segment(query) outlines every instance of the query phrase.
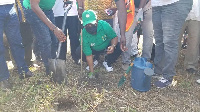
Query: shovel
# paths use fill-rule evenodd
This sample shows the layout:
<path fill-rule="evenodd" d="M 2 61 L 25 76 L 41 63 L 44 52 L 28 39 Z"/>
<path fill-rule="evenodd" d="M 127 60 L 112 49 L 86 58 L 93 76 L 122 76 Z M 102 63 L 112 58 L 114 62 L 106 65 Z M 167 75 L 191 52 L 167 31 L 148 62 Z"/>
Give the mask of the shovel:
<path fill-rule="evenodd" d="M 65 60 L 58 59 L 59 57 L 61 48 L 62 42 L 59 42 L 58 48 L 57 52 L 56 57 L 55 59 L 50 59 L 49 62 L 50 66 L 50 70 L 53 72 L 52 77 L 54 82 L 56 82 L 60 84 L 64 81 L 65 78 L 67 73 L 66 68 L 66 64 Z M 70 1 L 68 1 L 64 3 L 65 6 L 69 4 L 71 5 L 67 8 L 67 9 L 64 14 L 64 17 L 62 26 L 62 30 L 64 33 L 65 29 L 66 21 L 68 12 L 71 8 L 72 6 L 72 2 Z"/>

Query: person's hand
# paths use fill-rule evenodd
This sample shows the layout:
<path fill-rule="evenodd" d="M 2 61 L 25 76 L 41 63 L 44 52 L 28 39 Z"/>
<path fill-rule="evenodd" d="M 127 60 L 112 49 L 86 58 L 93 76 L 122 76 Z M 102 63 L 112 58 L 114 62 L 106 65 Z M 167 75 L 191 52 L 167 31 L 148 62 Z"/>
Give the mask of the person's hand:
<path fill-rule="evenodd" d="M 57 27 L 56 27 L 54 31 L 53 31 L 55 35 L 58 39 L 59 41 L 64 42 L 66 40 L 66 36 L 65 35 L 62 31 L 62 30 Z"/>
<path fill-rule="evenodd" d="M 143 20 L 143 9 L 141 7 L 138 11 L 138 13 L 136 15 L 136 20 L 138 21 L 140 18 L 142 22 Z"/>
<path fill-rule="evenodd" d="M 114 51 L 114 46 L 109 46 L 107 49 L 107 54 L 112 54 Z"/>
<path fill-rule="evenodd" d="M 128 49 L 126 46 L 126 40 L 125 36 L 121 36 L 120 41 L 120 47 L 123 52 L 127 51 Z"/>
<path fill-rule="evenodd" d="M 110 9 L 106 9 L 105 12 L 108 16 L 112 16 L 116 13 L 117 9 L 118 8 L 108 8 Z"/>

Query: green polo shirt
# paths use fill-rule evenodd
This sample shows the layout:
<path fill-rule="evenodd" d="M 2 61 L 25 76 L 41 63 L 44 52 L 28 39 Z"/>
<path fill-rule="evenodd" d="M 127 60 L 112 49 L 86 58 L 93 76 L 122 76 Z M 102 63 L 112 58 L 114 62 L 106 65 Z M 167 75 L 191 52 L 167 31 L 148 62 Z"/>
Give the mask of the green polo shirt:
<path fill-rule="evenodd" d="M 82 33 L 83 41 L 83 51 L 86 56 L 88 56 L 92 54 L 92 50 L 100 51 L 105 49 L 110 43 L 113 38 L 117 37 L 116 33 L 114 31 L 110 25 L 110 24 L 105 21 L 101 20 L 99 20 L 98 23 L 97 29 L 97 33 L 96 35 L 92 35 L 87 32 L 85 28 L 84 28 Z"/>
<path fill-rule="evenodd" d="M 56 0 L 40 0 L 40 1 L 39 5 L 42 10 L 51 10 L 52 9 L 54 5 Z M 27 9 L 31 9 L 30 0 L 24 0 L 23 2 L 23 6 Z"/>

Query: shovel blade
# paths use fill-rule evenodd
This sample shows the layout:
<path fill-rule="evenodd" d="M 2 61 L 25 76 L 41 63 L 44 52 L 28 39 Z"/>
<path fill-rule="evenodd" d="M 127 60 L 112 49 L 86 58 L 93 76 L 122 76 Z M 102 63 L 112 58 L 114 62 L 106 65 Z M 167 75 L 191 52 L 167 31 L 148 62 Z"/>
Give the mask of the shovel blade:
<path fill-rule="evenodd" d="M 57 59 L 51 59 L 52 63 L 50 64 L 53 64 L 49 66 L 51 66 L 50 69 L 53 73 L 52 75 L 53 81 L 59 83 L 60 84 L 65 81 L 66 83 L 67 75 L 66 64 L 65 60 Z"/>
<path fill-rule="evenodd" d="M 127 78 L 123 75 L 120 79 L 118 83 L 118 87 L 120 87 L 125 83 L 126 79 Z"/>

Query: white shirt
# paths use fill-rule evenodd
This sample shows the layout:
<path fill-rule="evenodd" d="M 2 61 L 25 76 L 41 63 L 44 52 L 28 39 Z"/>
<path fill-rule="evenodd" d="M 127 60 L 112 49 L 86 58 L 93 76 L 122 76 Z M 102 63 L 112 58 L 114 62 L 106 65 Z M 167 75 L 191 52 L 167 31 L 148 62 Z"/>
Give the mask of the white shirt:
<path fill-rule="evenodd" d="M 0 0 L 0 5 L 1 5 L 14 4 L 15 2 L 15 0 Z"/>
<path fill-rule="evenodd" d="M 189 16 L 185 19 L 188 20 L 193 20 L 200 21 L 200 1 L 198 0 L 193 0 L 193 4 L 192 9 L 188 15 Z"/>
<path fill-rule="evenodd" d="M 151 0 L 151 3 L 152 7 L 160 6 L 167 5 L 174 3 L 180 0 Z"/>
<path fill-rule="evenodd" d="M 64 8 L 63 8 L 64 3 L 63 0 L 56 0 L 54 7 L 52 8 L 54 13 L 54 17 L 63 16 L 64 16 L 64 12 L 65 12 Z M 72 7 L 69 11 L 67 15 L 68 16 L 77 16 L 78 14 L 76 2 L 76 0 L 70 0 L 68 1 L 73 1 L 73 3 Z M 65 8 L 66 9 L 70 6 L 68 5 L 69 6 Z"/>

